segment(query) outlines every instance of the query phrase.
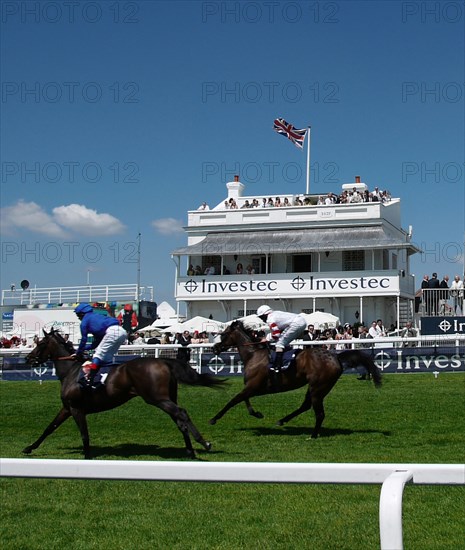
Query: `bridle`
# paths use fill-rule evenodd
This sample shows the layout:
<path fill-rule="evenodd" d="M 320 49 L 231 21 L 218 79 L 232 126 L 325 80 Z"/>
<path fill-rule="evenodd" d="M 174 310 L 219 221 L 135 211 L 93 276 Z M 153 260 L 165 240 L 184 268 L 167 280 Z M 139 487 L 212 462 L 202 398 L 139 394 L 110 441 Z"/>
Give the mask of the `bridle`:
<path fill-rule="evenodd" d="M 45 347 L 45 343 L 43 340 L 37 345 L 36 349 L 39 348 L 38 352 L 37 354 L 33 356 L 33 362 L 31 362 L 31 366 L 36 366 L 42 364 L 51 359 L 50 352 L 49 352 L 47 357 L 41 357 L 42 349 L 39 349 Z M 60 361 L 73 360 L 73 357 L 70 355 L 66 356 L 60 356 L 52 360 L 54 361 Z M 34 353 L 34 349 L 28 357 Z M 50 338 L 50 335 L 46 336 Z"/>

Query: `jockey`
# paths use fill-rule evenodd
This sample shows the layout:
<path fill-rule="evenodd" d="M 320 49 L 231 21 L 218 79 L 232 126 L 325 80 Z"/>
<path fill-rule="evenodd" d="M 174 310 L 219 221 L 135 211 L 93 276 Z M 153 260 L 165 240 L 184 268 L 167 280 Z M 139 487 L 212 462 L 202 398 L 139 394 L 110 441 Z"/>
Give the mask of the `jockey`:
<path fill-rule="evenodd" d="M 73 310 L 81 321 L 81 339 L 77 350 L 75 356 L 82 356 L 84 350 L 95 349 L 91 364 L 85 365 L 83 368 L 89 386 L 92 386 L 93 381 L 102 363 L 106 361 L 111 361 L 113 356 L 118 350 L 121 345 L 125 343 L 127 336 L 126 332 L 115 318 L 93 312 L 93 308 L 87 303 L 81 303 Z M 94 338 L 92 344 L 87 344 L 88 334 L 92 334 Z"/>
<path fill-rule="evenodd" d="M 283 363 L 283 353 L 286 346 L 293 340 L 299 337 L 305 330 L 307 324 L 305 318 L 297 314 L 280 311 L 273 311 L 268 305 L 261 305 L 257 311 L 257 316 L 267 323 L 271 331 L 271 336 L 276 342 L 276 349 L 275 358 L 273 364 L 273 368 L 277 371 L 281 370 Z"/>

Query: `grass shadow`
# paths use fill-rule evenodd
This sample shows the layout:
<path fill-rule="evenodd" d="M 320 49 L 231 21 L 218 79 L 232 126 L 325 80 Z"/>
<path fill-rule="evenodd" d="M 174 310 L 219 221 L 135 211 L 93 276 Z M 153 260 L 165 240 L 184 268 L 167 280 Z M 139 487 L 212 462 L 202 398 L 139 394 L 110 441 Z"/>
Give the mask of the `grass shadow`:
<path fill-rule="evenodd" d="M 308 427 L 276 426 L 274 427 L 264 427 L 240 428 L 240 431 L 252 433 L 253 435 L 260 436 L 271 436 L 284 435 L 297 436 L 306 435 L 310 437 L 313 427 Z M 378 434 L 386 436 L 391 436 L 393 432 L 373 429 L 363 429 L 359 430 L 355 429 L 329 428 L 322 427 L 320 431 L 319 437 L 348 436 L 355 434 Z"/>

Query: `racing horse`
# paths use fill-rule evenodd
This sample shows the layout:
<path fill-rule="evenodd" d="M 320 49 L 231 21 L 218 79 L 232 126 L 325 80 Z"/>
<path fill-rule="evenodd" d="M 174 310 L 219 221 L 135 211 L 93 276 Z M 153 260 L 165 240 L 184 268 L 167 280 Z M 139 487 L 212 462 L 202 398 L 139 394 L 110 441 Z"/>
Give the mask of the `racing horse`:
<path fill-rule="evenodd" d="M 61 394 L 62 408 L 37 440 L 21 451 L 28 455 L 35 449 L 69 417 L 73 417 L 80 431 L 83 444 L 83 452 L 86 459 L 91 458 L 90 443 L 86 416 L 115 408 L 138 396 L 142 397 L 146 403 L 157 407 L 169 415 L 183 435 L 188 458 L 195 458 L 195 454 L 189 434 L 209 452 L 212 444 L 204 439 L 191 420 L 186 410 L 177 405 L 178 382 L 209 387 L 220 387 L 225 382 L 207 374 L 199 374 L 187 364 L 172 359 L 138 358 L 111 368 L 104 386 L 94 390 L 83 390 L 77 382 L 82 368 L 82 362 L 76 361 L 72 355 L 74 352 L 58 331 L 52 329 L 48 334 L 44 329 L 44 337 L 28 355 L 25 361 L 31 365 L 37 365 L 51 359 L 54 363 L 57 376 L 61 383 Z"/>
<path fill-rule="evenodd" d="M 245 387 L 236 395 L 210 420 L 210 424 L 214 424 L 230 409 L 239 403 L 245 402 L 249 414 L 257 418 L 263 418 L 262 413 L 255 411 L 250 402 L 250 397 L 294 390 L 308 384 L 308 388 L 302 405 L 297 409 L 277 422 L 281 426 L 313 407 L 316 421 L 311 437 L 318 437 L 325 415 L 323 402 L 345 369 L 363 366 L 372 376 L 374 383 L 377 387 L 381 386 L 381 374 L 371 358 L 360 350 L 345 350 L 337 354 L 321 348 L 307 348 L 298 352 L 294 360 L 287 369 L 278 374 L 269 369 L 270 360 L 268 343 L 257 340 L 241 321 L 233 321 L 221 335 L 221 340 L 213 346 L 213 351 L 216 355 L 232 347 L 236 347 L 244 364 L 244 379 Z M 275 381 L 279 377 L 279 384 Z"/>

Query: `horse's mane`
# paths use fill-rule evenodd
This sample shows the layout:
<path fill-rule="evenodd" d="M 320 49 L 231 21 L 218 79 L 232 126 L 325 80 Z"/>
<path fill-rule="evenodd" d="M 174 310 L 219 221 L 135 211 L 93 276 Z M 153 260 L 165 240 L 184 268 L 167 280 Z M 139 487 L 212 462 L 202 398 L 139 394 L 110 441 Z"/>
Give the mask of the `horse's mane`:
<path fill-rule="evenodd" d="M 50 332 L 45 334 L 49 337 L 53 338 L 66 349 L 69 353 L 74 353 L 74 347 L 72 343 L 70 342 L 65 341 L 65 340 L 59 329 L 54 329 L 52 328 Z"/>
<path fill-rule="evenodd" d="M 236 328 L 236 327 L 243 331 L 251 340 L 256 341 L 256 336 L 254 333 L 253 329 L 249 329 L 251 328 L 245 326 L 243 322 L 240 320 L 235 320 L 230 324 L 231 328 Z"/>
<path fill-rule="evenodd" d="M 251 342 L 255 343 L 259 343 L 263 344 L 263 348 L 258 347 L 254 349 L 270 348 L 268 342 L 263 342 L 261 338 L 258 334 L 258 331 L 252 328 L 245 326 L 241 320 L 235 320 L 230 325 L 231 329 L 237 328 L 241 330 L 250 338 Z"/>

